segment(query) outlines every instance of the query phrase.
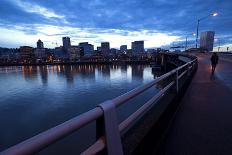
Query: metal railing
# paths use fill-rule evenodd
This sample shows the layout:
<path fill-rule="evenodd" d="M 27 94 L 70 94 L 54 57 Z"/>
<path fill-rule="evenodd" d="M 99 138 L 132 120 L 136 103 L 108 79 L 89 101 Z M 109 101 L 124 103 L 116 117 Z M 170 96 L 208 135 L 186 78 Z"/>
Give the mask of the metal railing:
<path fill-rule="evenodd" d="M 160 99 L 169 91 L 171 87 L 175 86 L 177 93 L 179 90 L 179 81 L 182 77 L 190 75 L 193 70 L 195 70 L 197 63 L 197 59 L 193 58 L 195 59 L 163 75 L 155 79 L 151 82 L 139 87 L 132 90 L 122 95 L 111 100 L 105 102 L 99 105 L 95 108 L 78 116 L 63 123 L 48 130 L 37 135 L 14 146 L 13 146 L 2 152 L 0 154 L 5 155 L 24 155 L 33 154 L 38 152 L 42 150 L 48 146 L 65 137 L 94 121 L 96 121 L 96 135 L 97 139 L 95 143 L 81 154 L 95 154 L 101 151 L 105 148 L 108 154 L 113 155 L 118 155 L 123 154 L 121 139 L 121 134 L 130 127 L 130 125 L 134 122 L 143 114 L 151 108 Z M 175 76 L 175 78 L 149 100 L 127 118 L 118 125 L 115 109 L 129 100 L 139 95 L 155 85 L 159 82 L 166 79 L 171 76 Z"/>

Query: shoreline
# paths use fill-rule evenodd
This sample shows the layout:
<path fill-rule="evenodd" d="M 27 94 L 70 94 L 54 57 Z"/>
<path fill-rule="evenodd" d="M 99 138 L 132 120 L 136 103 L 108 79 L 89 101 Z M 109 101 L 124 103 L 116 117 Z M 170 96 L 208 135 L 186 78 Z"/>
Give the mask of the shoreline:
<path fill-rule="evenodd" d="M 0 67 L 13 66 L 37 66 L 54 65 L 119 65 L 136 64 L 149 64 L 154 61 L 148 60 L 150 61 L 108 61 L 94 62 L 90 61 L 74 62 L 65 62 L 53 63 L 55 62 L 51 63 L 28 63 L 24 64 L 20 63 L 8 63 L 0 64 Z"/>

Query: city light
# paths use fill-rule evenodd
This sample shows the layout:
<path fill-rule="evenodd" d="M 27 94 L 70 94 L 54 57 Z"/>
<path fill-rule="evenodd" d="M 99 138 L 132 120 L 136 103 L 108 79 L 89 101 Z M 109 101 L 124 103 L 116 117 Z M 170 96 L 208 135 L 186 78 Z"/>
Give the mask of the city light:
<path fill-rule="evenodd" d="M 218 13 L 217 12 L 210 14 L 215 17 L 216 16 L 218 16 Z"/>

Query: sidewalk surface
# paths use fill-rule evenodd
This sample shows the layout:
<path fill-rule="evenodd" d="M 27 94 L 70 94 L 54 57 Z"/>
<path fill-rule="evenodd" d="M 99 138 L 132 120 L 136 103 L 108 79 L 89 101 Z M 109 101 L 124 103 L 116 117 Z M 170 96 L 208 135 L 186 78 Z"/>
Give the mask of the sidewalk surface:
<path fill-rule="evenodd" d="M 219 64 L 216 69 L 214 75 L 211 74 L 210 55 L 202 54 L 198 54 L 199 65 L 198 70 L 181 102 L 180 108 L 177 112 L 173 122 L 169 128 L 163 144 L 160 147 L 159 154 L 176 155 L 232 155 L 232 62 L 228 61 L 219 60 Z"/>

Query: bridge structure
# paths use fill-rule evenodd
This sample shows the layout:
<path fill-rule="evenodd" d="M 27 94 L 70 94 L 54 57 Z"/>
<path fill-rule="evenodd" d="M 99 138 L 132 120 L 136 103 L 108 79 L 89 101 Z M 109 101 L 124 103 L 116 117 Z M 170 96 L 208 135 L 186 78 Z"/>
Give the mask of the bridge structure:
<path fill-rule="evenodd" d="M 232 75 L 230 70 L 231 66 L 231 62 L 222 60 L 216 70 L 215 75 L 211 74 L 210 61 L 210 55 L 206 54 L 175 54 L 175 58 L 181 60 L 176 67 L 161 76 L 146 84 L 111 100 L 106 101 L 100 104 L 95 108 L 76 117 L 50 129 L 5 150 L 0 153 L 4 155 L 19 155 L 34 154 L 48 147 L 57 141 L 62 139 L 92 122 L 96 122 L 96 142 L 84 150 L 81 154 L 108 154 L 112 155 L 131 154 L 212 154 L 219 153 L 226 154 L 231 154 L 232 142 L 230 138 L 232 135 L 232 124 L 230 119 L 232 114 L 232 104 L 230 102 L 231 88 L 230 81 L 223 79 L 223 77 Z M 149 89 L 156 86 L 157 84 L 162 85 L 162 89 L 129 116 L 121 122 L 118 122 L 117 115 L 117 108 Z M 183 57 L 188 59 L 183 62 Z"/>

